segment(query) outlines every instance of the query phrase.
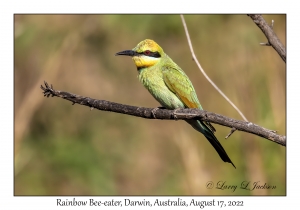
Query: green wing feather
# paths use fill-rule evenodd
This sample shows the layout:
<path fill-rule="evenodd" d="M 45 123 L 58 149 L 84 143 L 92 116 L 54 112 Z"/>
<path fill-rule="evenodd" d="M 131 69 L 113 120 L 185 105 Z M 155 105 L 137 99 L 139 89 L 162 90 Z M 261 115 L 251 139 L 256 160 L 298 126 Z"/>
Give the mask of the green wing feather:
<path fill-rule="evenodd" d="M 175 67 L 167 65 L 164 65 L 162 68 L 163 78 L 165 83 L 170 90 L 174 93 L 175 93 L 178 98 L 184 103 L 187 108 L 197 108 L 202 109 L 202 107 L 198 99 L 195 91 L 193 86 L 191 82 L 185 73 L 177 66 Z"/>
<path fill-rule="evenodd" d="M 184 103 L 187 108 L 198 108 L 202 110 L 203 109 L 198 99 L 194 88 L 191 82 L 188 77 L 179 66 L 164 65 L 162 68 L 163 78 L 165 83 L 170 90 Z M 204 122 L 210 129 L 213 133 L 217 130 L 208 122 Z"/>

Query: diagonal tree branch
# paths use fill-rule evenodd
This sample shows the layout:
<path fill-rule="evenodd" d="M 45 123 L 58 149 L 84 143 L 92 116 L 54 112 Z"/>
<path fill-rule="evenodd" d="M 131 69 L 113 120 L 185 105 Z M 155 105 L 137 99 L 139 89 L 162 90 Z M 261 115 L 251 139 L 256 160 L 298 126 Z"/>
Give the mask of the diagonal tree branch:
<path fill-rule="evenodd" d="M 264 33 L 268 40 L 267 46 L 272 46 L 277 52 L 283 60 L 285 63 L 286 61 L 286 50 L 282 43 L 281 43 L 279 39 L 273 30 L 273 27 L 268 25 L 264 18 L 263 19 L 262 15 L 254 14 L 247 14 L 262 31 Z"/>
<path fill-rule="evenodd" d="M 71 102 L 90 107 L 92 109 L 94 108 L 99 110 L 120 113 L 148 119 L 175 120 L 197 119 L 214 123 L 228 127 L 238 130 L 254 134 L 277 143 L 281 145 L 286 146 L 286 136 L 278 135 L 273 131 L 259 126 L 253 123 L 232 119 L 228 117 L 198 109 L 178 109 L 174 110 L 162 109 L 157 109 L 133 106 L 116 103 L 103 100 L 99 100 L 74 94 L 67 92 L 62 91 L 54 90 L 52 84 L 50 87 L 47 82 L 44 81 L 45 87 L 41 85 L 41 88 L 43 91 L 44 96 L 55 96 L 71 101 Z M 153 111 L 155 110 L 155 116 Z"/>

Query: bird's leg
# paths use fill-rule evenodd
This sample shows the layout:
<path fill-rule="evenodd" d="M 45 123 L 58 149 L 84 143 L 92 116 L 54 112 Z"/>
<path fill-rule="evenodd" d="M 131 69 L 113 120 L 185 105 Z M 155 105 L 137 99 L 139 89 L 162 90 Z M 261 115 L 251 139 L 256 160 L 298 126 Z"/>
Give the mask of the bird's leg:
<path fill-rule="evenodd" d="M 155 120 L 156 119 L 157 119 L 155 115 L 155 112 L 159 109 L 167 109 L 164 107 L 157 107 L 153 109 L 152 108 L 151 112 Z"/>

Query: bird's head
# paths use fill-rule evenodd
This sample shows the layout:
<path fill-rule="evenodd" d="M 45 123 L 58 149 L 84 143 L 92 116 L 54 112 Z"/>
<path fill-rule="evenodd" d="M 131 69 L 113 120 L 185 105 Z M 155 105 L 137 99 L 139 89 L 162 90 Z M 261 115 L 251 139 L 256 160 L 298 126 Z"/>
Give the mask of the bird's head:
<path fill-rule="evenodd" d="M 116 53 L 116 55 L 122 55 L 131 56 L 136 65 L 138 69 L 143 68 L 149 67 L 155 65 L 161 58 L 164 54 L 163 50 L 155 41 L 148 39 L 141 41 L 136 47 L 131 50 L 127 50 Z"/>

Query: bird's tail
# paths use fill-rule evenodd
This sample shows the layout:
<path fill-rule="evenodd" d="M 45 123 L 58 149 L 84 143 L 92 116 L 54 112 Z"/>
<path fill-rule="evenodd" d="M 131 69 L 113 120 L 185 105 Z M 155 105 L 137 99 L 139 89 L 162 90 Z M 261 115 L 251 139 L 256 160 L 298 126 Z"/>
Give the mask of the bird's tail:
<path fill-rule="evenodd" d="M 224 149 L 218 140 L 213 133 L 202 121 L 198 120 L 186 120 L 192 127 L 203 134 L 208 140 L 218 153 L 221 158 L 224 162 L 226 162 L 230 163 L 236 168 L 234 164 L 232 162 Z"/>

